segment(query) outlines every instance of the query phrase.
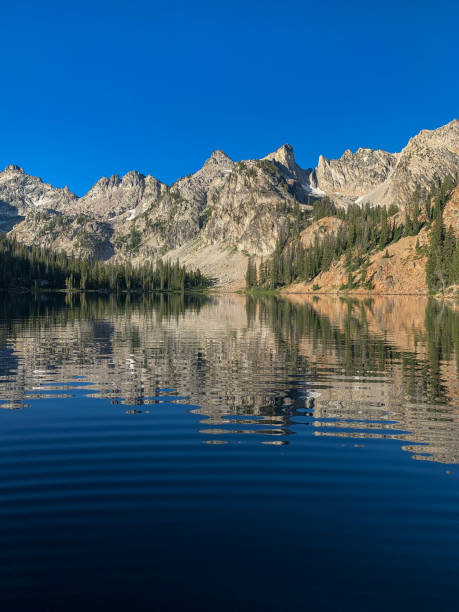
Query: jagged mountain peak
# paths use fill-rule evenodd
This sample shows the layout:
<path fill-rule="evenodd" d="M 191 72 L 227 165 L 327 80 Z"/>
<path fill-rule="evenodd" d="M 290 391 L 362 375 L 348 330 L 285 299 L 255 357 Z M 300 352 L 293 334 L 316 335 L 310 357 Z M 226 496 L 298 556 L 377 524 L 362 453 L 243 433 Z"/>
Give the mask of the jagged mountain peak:
<path fill-rule="evenodd" d="M 131 170 L 122 176 L 121 182 L 122 188 L 128 188 L 137 186 L 144 183 L 146 178 L 144 175 L 135 170 Z"/>
<path fill-rule="evenodd" d="M 410 139 L 407 145 L 403 150 L 402 153 L 410 147 L 419 143 L 428 143 L 436 147 L 446 147 L 450 149 L 452 148 L 457 151 L 459 142 L 459 122 L 457 119 L 453 119 L 452 121 L 438 128 L 429 130 L 422 130 Z"/>
<path fill-rule="evenodd" d="M 223 151 L 218 149 L 213 151 L 210 157 L 206 162 L 206 163 L 211 162 L 221 164 L 226 164 L 229 162 L 233 163 L 232 159 Z"/>
<path fill-rule="evenodd" d="M 358 197 L 359 201 L 385 205 L 396 204 L 403 207 L 415 189 L 420 186 L 427 190 L 436 178 L 442 178 L 447 174 L 456 174 L 459 166 L 459 121 L 454 119 L 447 124 L 433 130 L 422 130 L 412 137 L 400 153 L 390 153 L 380 149 L 360 148 L 354 153 L 348 148 L 339 159 L 328 159 L 321 155 L 315 171 L 318 186 L 331 196 Z"/>
<path fill-rule="evenodd" d="M 344 151 L 341 157 L 337 158 L 338 160 L 355 159 L 360 159 L 372 156 L 378 157 L 379 156 L 389 156 L 397 154 L 390 153 L 382 149 L 375 149 L 368 147 L 360 147 L 353 151 L 349 148 Z M 335 159 L 331 159 L 319 154 L 319 163 L 338 161 Z"/>
<path fill-rule="evenodd" d="M 433 133 L 437 133 L 450 130 L 451 129 L 457 129 L 459 126 L 459 120 L 455 118 L 454 117 L 451 121 L 446 124 L 443 125 L 433 129 L 424 129 L 417 133 L 415 137 L 420 135 L 423 134 Z"/>
<path fill-rule="evenodd" d="M 43 211 L 62 211 L 69 210 L 77 200 L 77 196 L 67 188 L 61 189 L 43 182 L 41 178 L 27 174 L 21 167 L 11 164 L 6 167 L 4 171 L 0 173 L 0 231 L 9 231 L 23 219 L 27 214 L 38 210 Z"/>
<path fill-rule="evenodd" d="M 317 186 L 312 169 L 303 170 L 296 162 L 293 148 L 290 144 L 285 143 L 275 151 L 269 154 L 262 159 L 274 162 L 277 166 L 279 170 L 289 184 L 292 191 L 299 202 L 306 203 L 310 195 L 323 195 L 323 193 L 317 190 Z"/>
<path fill-rule="evenodd" d="M 93 215 L 98 219 L 115 221 L 124 220 L 127 213 L 132 220 L 140 212 L 156 201 L 165 190 L 166 186 L 150 175 L 144 175 L 135 170 L 130 170 L 121 177 L 117 174 L 101 177 L 85 195 L 79 201 L 77 206 L 79 211 Z"/>
<path fill-rule="evenodd" d="M 262 159 L 273 161 L 278 163 L 282 165 L 291 171 L 293 169 L 297 167 L 293 148 L 289 143 L 285 143 L 275 151 L 267 155 Z"/>
<path fill-rule="evenodd" d="M 403 207 L 409 202 L 414 192 L 420 188 L 428 193 L 433 184 L 449 175 L 456 176 L 459 171 L 459 122 L 456 118 L 450 122 L 436 129 L 430 130 L 423 130 L 410 139 L 408 143 L 400 153 L 395 155 L 397 162 L 384 182 L 374 188 L 363 200 L 387 206 L 394 204 Z"/>
<path fill-rule="evenodd" d="M 5 168 L 2 173 L 10 173 L 25 174 L 24 169 L 21 167 L 15 164 L 10 164 L 5 167 Z"/>
<path fill-rule="evenodd" d="M 87 197 L 103 191 L 112 190 L 121 187 L 126 189 L 127 188 L 141 186 L 150 175 L 146 176 L 135 170 L 131 170 L 121 176 L 117 174 L 114 174 L 109 177 L 103 176 L 97 181 L 84 197 Z"/>
<path fill-rule="evenodd" d="M 133 169 L 124 174 L 122 178 L 124 181 L 124 178 L 128 177 L 132 177 L 145 178 L 145 175 L 144 175 L 136 170 L 134 169 Z"/>
<path fill-rule="evenodd" d="M 385 151 L 368 148 L 359 148 L 355 153 L 347 148 L 339 159 L 329 159 L 321 155 L 314 173 L 317 181 L 318 187 L 326 193 L 348 197 L 359 197 L 375 188 L 385 180 L 396 163 L 398 154 L 392 154 Z"/>
<path fill-rule="evenodd" d="M 225 176 L 234 169 L 234 162 L 228 155 L 221 150 L 214 150 L 209 158 L 205 162 L 201 168 L 194 173 L 182 178 L 178 179 L 170 188 L 176 191 L 183 188 L 187 189 L 196 183 L 202 187 L 203 183 L 207 184 L 218 178 Z"/>
<path fill-rule="evenodd" d="M 180 195 L 183 200 L 196 203 L 201 207 L 206 205 L 209 191 L 219 186 L 221 182 L 231 173 L 235 165 L 233 161 L 227 154 L 220 150 L 214 150 L 210 157 L 206 160 L 202 167 L 196 172 L 178 180 L 171 186 L 171 193 Z"/>
<path fill-rule="evenodd" d="M 109 177 L 103 176 L 99 179 L 96 182 L 86 195 L 97 190 L 103 189 L 112 188 L 119 185 L 121 181 L 120 175 L 114 174 Z"/>
<path fill-rule="evenodd" d="M 234 166 L 234 162 L 226 153 L 221 150 L 214 150 L 211 155 L 197 172 L 187 177 L 188 179 L 192 179 L 192 177 L 212 177 L 222 174 L 220 173 L 226 174 L 232 170 Z M 178 183 L 184 179 L 179 179 Z"/>

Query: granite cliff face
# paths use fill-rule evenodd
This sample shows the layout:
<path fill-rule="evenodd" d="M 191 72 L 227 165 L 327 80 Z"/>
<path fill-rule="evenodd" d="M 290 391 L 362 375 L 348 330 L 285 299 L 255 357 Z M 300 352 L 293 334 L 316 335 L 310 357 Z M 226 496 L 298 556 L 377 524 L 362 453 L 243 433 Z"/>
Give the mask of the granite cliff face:
<path fill-rule="evenodd" d="M 9 231 L 26 244 L 37 244 L 92 258 L 143 260 L 160 256 L 178 257 L 191 266 L 204 262 L 209 264 L 209 273 L 218 279 L 222 277 L 221 263 L 212 269 L 211 261 L 227 259 L 234 253 L 241 254 L 233 274 L 239 278 L 243 259 L 249 254 L 258 257 L 269 256 L 278 242 L 288 238 L 295 230 L 299 214 L 306 214 L 310 200 L 328 195 L 341 207 L 354 202 L 406 206 L 417 189 L 426 189 L 447 175 L 457 175 L 459 168 L 459 121 L 454 121 L 436 130 L 425 130 L 414 136 L 400 154 L 362 148 L 353 153 L 347 150 L 340 159 L 330 160 L 320 156 L 317 168 L 304 170 L 296 163 L 292 146 L 286 144 L 262 159 L 235 162 L 221 151 L 215 151 L 200 170 L 168 186 L 151 176 L 132 171 L 123 176 L 102 177 L 81 199 L 67 189 L 57 189 L 13 165 L 0 172 L 0 231 Z M 228 268 L 224 276 L 230 282 L 231 274 Z"/>
<path fill-rule="evenodd" d="M 394 204 L 402 208 L 407 203 L 417 189 L 428 191 L 433 182 L 444 179 L 448 175 L 457 176 L 459 171 L 459 121 L 455 120 L 436 130 L 424 130 L 410 140 L 408 144 L 398 156 L 397 161 L 386 180 L 364 196 L 363 200 L 387 206 Z"/>
<path fill-rule="evenodd" d="M 287 179 L 273 159 L 240 161 L 218 189 L 213 191 L 213 203 L 208 221 L 202 232 L 202 242 L 207 245 L 219 243 L 237 247 L 255 255 L 269 255 L 274 249 L 278 240 L 287 235 L 289 222 L 293 222 L 293 213 L 295 205 L 295 194 L 303 187 L 295 178 Z"/>
<path fill-rule="evenodd" d="M 69 210 L 77 203 L 78 199 L 67 187 L 63 189 L 53 188 L 49 183 L 44 183 L 40 178 L 26 174 L 23 169 L 16 165 L 8 165 L 0 174 L 0 231 L 8 231 L 30 212 L 38 209 Z"/>
<path fill-rule="evenodd" d="M 234 249 L 256 255 L 269 255 L 275 247 L 277 240 L 287 232 L 295 208 L 296 194 L 301 195 L 301 201 L 306 202 L 306 192 L 300 180 L 306 180 L 307 173 L 296 166 L 291 149 L 292 164 L 290 168 L 270 159 L 248 161 L 235 163 L 222 151 L 215 151 L 198 172 L 181 179 L 168 188 L 141 213 L 132 220 L 141 237 L 138 250 L 141 256 L 160 256 L 170 249 L 177 249 L 197 239 L 199 246 L 219 245 L 223 248 Z M 132 228 L 126 227 L 124 235 L 118 234 L 118 243 L 128 243 Z"/>
<path fill-rule="evenodd" d="M 264 160 L 272 161 L 286 181 L 297 200 L 302 203 L 306 203 L 309 197 L 320 197 L 325 195 L 325 192 L 318 188 L 313 169 L 304 170 L 298 166 L 294 157 L 294 152 L 292 146 L 288 144 L 284 145 L 272 153 L 266 156 Z"/>
<path fill-rule="evenodd" d="M 26 216 L 24 220 L 14 227 L 10 234 L 24 244 L 43 247 L 90 259 L 109 260 L 115 253 L 112 241 L 114 234 L 114 229 L 111 223 L 99 220 L 90 215 L 82 213 L 63 213 L 50 209 L 33 210 Z"/>
<path fill-rule="evenodd" d="M 416 190 L 429 190 L 433 183 L 443 179 L 448 175 L 456 176 L 459 170 L 459 121 L 455 119 L 446 125 L 435 130 L 424 130 L 411 139 L 406 147 L 399 153 L 392 154 L 385 151 L 360 148 L 354 154 L 348 149 L 340 159 L 329 160 L 321 156 L 313 178 L 319 188 L 325 192 L 339 204 L 344 204 L 354 201 L 361 203 L 368 202 L 389 207 L 392 204 L 402 208 L 406 206 Z"/>
<path fill-rule="evenodd" d="M 386 180 L 396 164 L 398 155 L 389 153 L 385 151 L 360 148 L 354 154 L 348 149 L 340 159 L 330 160 L 320 156 L 318 165 L 315 171 L 315 178 L 320 189 L 330 194 L 359 197 L 371 191 Z"/>
<path fill-rule="evenodd" d="M 103 220 L 116 222 L 130 220 L 143 212 L 149 206 L 158 201 L 168 187 L 150 175 L 145 176 L 133 170 L 121 177 L 114 175 L 109 178 L 103 177 L 91 188 L 89 192 L 78 201 L 77 210 Z"/>
<path fill-rule="evenodd" d="M 234 163 L 224 152 L 218 150 L 213 152 L 202 168 L 195 173 L 180 179 L 169 188 L 165 189 L 158 200 L 151 202 L 137 222 L 138 229 L 142 232 L 144 248 L 157 254 L 165 250 L 178 247 L 197 237 L 207 221 L 218 193 L 227 178 L 233 171 Z"/>

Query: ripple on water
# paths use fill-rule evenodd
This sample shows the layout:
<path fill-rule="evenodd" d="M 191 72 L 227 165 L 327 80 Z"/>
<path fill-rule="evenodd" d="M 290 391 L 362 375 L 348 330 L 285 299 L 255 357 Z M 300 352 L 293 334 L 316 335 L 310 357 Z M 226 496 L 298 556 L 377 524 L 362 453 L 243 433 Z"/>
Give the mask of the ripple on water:
<path fill-rule="evenodd" d="M 459 596 L 456 577 L 459 569 L 459 392 L 457 369 L 459 314 L 452 308 L 416 298 L 408 326 L 391 314 L 397 311 L 396 297 L 363 302 L 326 298 L 291 303 L 278 298 L 254 300 L 248 313 L 243 296 L 138 300 L 117 300 L 91 295 L 70 305 L 51 295 L 46 303 L 15 304 L 15 318 L 0 317 L 0 600 L 5 609 L 55 610 L 88 607 L 76 594 L 87 593 L 93 609 L 133 609 L 189 609 L 190 602 L 203 609 L 332 609 L 386 609 L 390 606 L 401 609 L 456 610 Z"/>

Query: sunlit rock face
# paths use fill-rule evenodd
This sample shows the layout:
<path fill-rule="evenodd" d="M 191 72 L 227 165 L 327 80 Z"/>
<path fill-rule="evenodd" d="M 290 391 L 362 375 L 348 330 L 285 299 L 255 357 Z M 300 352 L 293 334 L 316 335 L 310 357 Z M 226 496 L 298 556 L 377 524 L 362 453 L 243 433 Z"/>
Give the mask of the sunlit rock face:
<path fill-rule="evenodd" d="M 138 219 L 137 225 L 144 236 L 143 249 L 147 254 L 163 252 L 178 247 L 196 238 L 200 233 L 211 214 L 216 195 L 227 177 L 232 172 L 234 165 L 233 161 L 222 151 L 214 151 L 211 156 L 197 172 L 180 179 L 162 193 L 160 198 L 146 206 L 142 217 Z"/>
<path fill-rule="evenodd" d="M 319 188 L 341 203 L 347 201 L 340 198 L 347 197 L 360 202 L 369 202 L 387 207 L 393 204 L 402 208 L 407 205 L 416 190 L 428 190 L 435 181 L 441 180 L 448 175 L 456 176 L 459 170 L 459 121 L 455 119 L 448 124 L 435 130 L 424 130 L 412 138 L 404 149 L 399 153 L 389 153 L 385 151 L 360 148 L 354 153 L 347 149 L 340 159 L 327 159 L 321 156 L 314 173 L 315 179 Z"/>
<path fill-rule="evenodd" d="M 89 192 L 78 201 L 78 210 L 94 216 L 102 220 L 115 222 L 120 221 L 130 221 L 143 212 L 149 206 L 157 202 L 166 189 L 166 185 L 162 183 L 150 175 L 145 176 L 133 170 L 121 177 L 114 175 L 109 178 L 103 177 L 91 188 Z"/>
<path fill-rule="evenodd" d="M 66 187 L 62 189 L 55 188 L 44 182 L 40 178 L 26 174 L 23 169 L 16 165 L 8 165 L 0 174 L 0 231 L 8 231 L 18 223 L 29 213 L 39 210 L 52 209 L 62 211 L 71 210 L 78 200 L 77 196 Z"/>
<path fill-rule="evenodd" d="M 424 130 L 410 140 L 408 144 L 397 157 L 397 161 L 386 180 L 365 195 L 364 200 L 378 204 L 388 206 L 394 204 L 402 208 L 409 203 L 416 190 L 429 190 L 433 182 L 437 182 L 449 175 L 456 177 L 459 171 L 459 121 L 456 119 L 448 124 L 435 130 Z"/>
<path fill-rule="evenodd" d="M 39 209 L 31 212 L 18 224 L 11 230 L 10 235 L 28 246 L 40 246 L 91 260 L 102 260 L 106 261 L 112 258 L 115 252 L 112 240 L 114 233 L 113 224 L 83 213 L 64 213 L 50 209 Z"/>
<path fill-rule="evenodd" d="M 276 164 L 271 160 L 249 160 L 238 164 L 214 194 L 213 207 L 208 221 L 202 233 L 202 238 L 205 244 L 224 244 L 237 247 L 254 255 L 269 255 L 273 251 L 280 236 L 286 232 L 288 221 L 293 218 L 295 199 L 294 191 Z"/>
<path fill-rule="evenodd" d="M 347 149 L 340 159 L 327 159 L 320 155 L 318 165 L 315 170 L 315 175 L 319 188 L 332 195 L 337 194 L 345 196 L 352 196 L 359 197 L 369 192 L 386 180 L 395 165 L 398 156 L 381 150 L 374 150 L 366 148 L 360 148 L 354 153 Z"/>

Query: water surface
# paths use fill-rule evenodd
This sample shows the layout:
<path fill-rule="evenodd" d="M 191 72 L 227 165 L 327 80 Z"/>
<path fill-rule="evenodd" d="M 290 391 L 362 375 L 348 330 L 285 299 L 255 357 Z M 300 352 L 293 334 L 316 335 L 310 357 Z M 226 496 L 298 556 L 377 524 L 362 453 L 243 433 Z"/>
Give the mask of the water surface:
<path fill-rule="evenodd" d="M 248 299 L 237 295 L 207 298 L 160 297 L 127 299 L 53 296 L 1 298 L 0 313 L 0 601 L 4 610 L 380 610 L 456 610 L 459 603 L 459 384 L 458 380 L 459 312 L 454 307 L 419 298 L 377 298 L 362 301 L 334 298 Z"/>

